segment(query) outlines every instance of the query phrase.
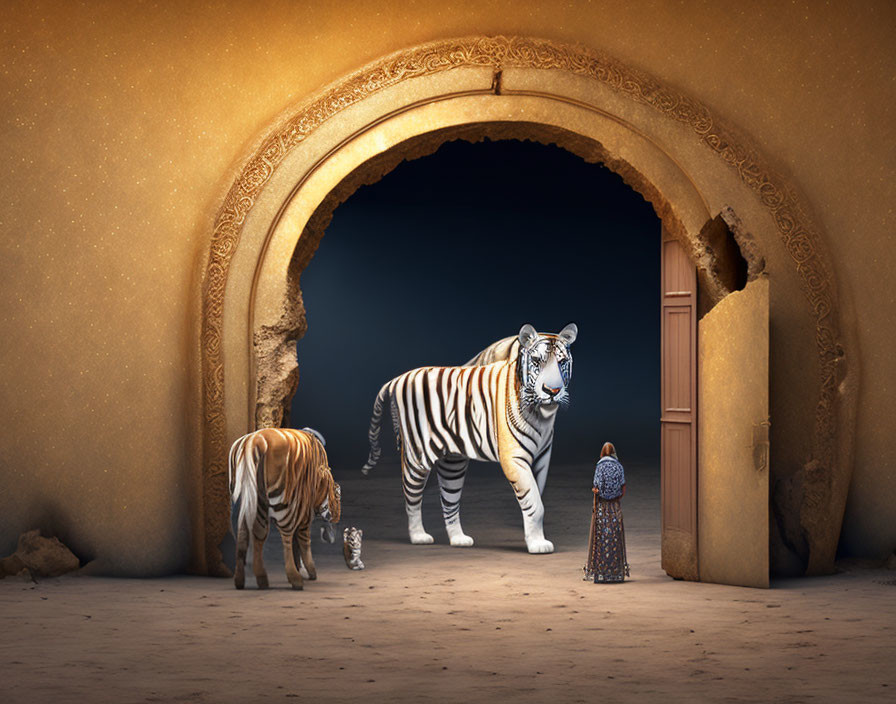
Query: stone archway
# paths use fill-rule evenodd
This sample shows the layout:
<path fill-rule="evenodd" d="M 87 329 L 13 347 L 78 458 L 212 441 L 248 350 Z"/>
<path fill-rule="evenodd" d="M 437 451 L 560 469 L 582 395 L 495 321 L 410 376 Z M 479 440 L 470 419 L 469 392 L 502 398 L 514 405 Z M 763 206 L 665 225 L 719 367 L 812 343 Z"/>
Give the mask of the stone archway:
<path fill-rule="evenodd" d="M 855 342 L 844 338 L 840 323 L 842 312 L 821 235 L 792 186 L 772 170 L 747 139 L 715 118 L 709 109 L 597 53 L 534 39 L 493 37 L 440 42 L 400 52 L 368 66 L 283 118 L 260 144 L 229 191 L 215 224 L 202 285 L 202 322 L 199 334 L 203 411 L 202 497 L 195 520 L 194 569 L 210 574 L 223 573 L 218 546 L 229 527 L 226 456 L 230 441 L 257 425 L 278 424 L 283 403 L 293 392 L 298 379 L 291 343 L 303 334 L 305 325 L 299 280 L 335 207 L 362 184 L 381 177 L 403 159 L 424 155 L 449 139 L 520 138 L 555 143 L 587 159 L 603 161 L 650 201 L 668 230 L 684 244 L 695 264 L 708 307 L 729 293 L 712 240 L 712 223 L 724 218 L 754 271 L 764 266 L 776 282 L 771 314 L 782 322 L 777 342 L 797 352 L 773 360 L 772 414 L 781 416 L 771 462 L 787 468 L 779 474 L 775 497 L 779 538 L 812 574 L 831 568 L 850 475 L 856 370 L 845 366 Z M 811 439 L 798 439 L 808 416 L 815 429 Z"/>

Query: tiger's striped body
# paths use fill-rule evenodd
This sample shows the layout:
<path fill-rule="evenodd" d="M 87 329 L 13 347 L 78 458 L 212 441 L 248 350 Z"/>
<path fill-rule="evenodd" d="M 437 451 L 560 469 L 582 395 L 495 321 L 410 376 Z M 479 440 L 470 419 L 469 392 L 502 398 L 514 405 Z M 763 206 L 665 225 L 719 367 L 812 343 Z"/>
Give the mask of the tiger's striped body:
<path fill-rule="evenodd" d="M 300 430 L 267 428 L 245 435 L 232 444 L 229 459 L 229 475 L 231 495 L 234 502 L 240 501 L 238 520 L 235 584 L 239 590 L 244 586 L 245 565 L 250 531 L 253 538 L 253 570 L 259 588 L 267 588 L 268 580 L 263 561 L 263 545 L 268 535 L 270 518 L 274 520 L 282 539 L 287 576 L 293 588 L 302 589 L 302 576 L 296 564 L 295 546 L 310 580 L 316 579 L 316 571 L 310 549 L 310 526 L 315 513 L 330 524 L 338 523 L 341 511 L 340 487 L 333 480 L 321 434 L 309 429 Z M 329 534 L 332 538 L 332 526 L 328 525 Z"/>
<path fill-rule="evenodd" d="M 411 543 L 432 543 L 434 538 L 423 529 L 421 507 L 423 491 L 432 468 L 437 469 L 443 514 L 451 545 L 470 546 L 474 540 L 463 532 L 458 511 L 468 460 L 498 461 L 514 490 L 522 512 L 527 549 L 534 553 L 553 552 L 553 545 L 544 538 L 542 492 L 546 479 L 553 437 L 553 427 L 558 406 L 566 402 L 571 363 L 568 346 L 575 340 L 576 326 L 570 325 L 558 335 L 538 334 L 527 324 L 519 334 L 516 356 L 475 366 L 418 368 L 400 375 L 383 386 L 376 398 L 370 430 L 371 455 L 363 470 L 366 475 L 379 458 L 378 435 L 386 398 L 391 399 L 390 409 L 401 456 L 403 485 Z M 485 360 L 490 347 L 469 363 Z"/>

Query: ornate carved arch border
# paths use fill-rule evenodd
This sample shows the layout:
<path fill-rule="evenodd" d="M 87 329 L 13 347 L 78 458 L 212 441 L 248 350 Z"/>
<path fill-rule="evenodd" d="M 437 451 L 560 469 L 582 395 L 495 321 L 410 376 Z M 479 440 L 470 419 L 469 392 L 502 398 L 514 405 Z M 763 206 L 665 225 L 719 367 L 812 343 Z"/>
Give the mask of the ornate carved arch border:
<path fill-rule="evenodd" d="M 503 69 L 520 68 L 560 71 L 596 81 L 624 98 L 649 108 L 664 119 L 685 125 L 698 137 L 709 158 L 720 159 L 750 189 L 770 216 L 798 275 L 815 325 L 815 345 L 820 372 L 812 457 L 797 480 L 801 499 L 797 527 L 809 545 L 808 574 L 831 570 L 851 469 L 851 434 L 841 438 L 840 429 L 850 426 L 855 404 L 855 369 L 850 370 L 847 384 L 840 302 L 821 232 L 794 186 L 772 169 L 749 139 L 715 117 L 706 106 L 665 86 L 653 78 L 590 50 L 529 38 L 477 37 L 437 42 L 397 53 L 370 65 L 331 88 L 275 128 L 251 156 L 230 189 L 215 222 L 201 286 L 200 365 L 202 403 L 202 477 L 198 524 L 202 533 L 194 543 L 193 570 L 209 574 L 226 574 L 218 546 L 229 529 L 227 471 L 228 446 L 224 410 L 224 367 L 222 349 L 224 297 L 231 260 L 238 247 L 246 218 L 284 158 L 322 124 L 348 107 L 403 81 L 462 67 L 492 68 L 498 81 Z"/>

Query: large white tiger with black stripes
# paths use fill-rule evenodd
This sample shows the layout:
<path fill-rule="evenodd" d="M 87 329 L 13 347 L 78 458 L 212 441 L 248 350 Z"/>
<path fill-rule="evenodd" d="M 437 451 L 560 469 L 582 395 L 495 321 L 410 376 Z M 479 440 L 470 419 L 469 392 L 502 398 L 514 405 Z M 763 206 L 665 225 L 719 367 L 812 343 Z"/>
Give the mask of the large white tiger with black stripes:
<path fill-rule="evenodd" d="M 493 343 L 462 367 L 427 367 L 410 370 L 383 385 L 376 398 L 369 432 L 370 456 L 362 471 L 366 475 L 380 457 L 379 432 L 386 399 L 391 399 L 390 410 L 401 456 L 403 488 L 411 543 L 419 544 L 433 543 L 433 538 L 423 527 L 421 504 L 424 487 L 433 467 L 437 470 L 443 515 L 451 546 L 471 546 L 474 539 L 463 532 L 458 511 L 468 460 L 498 461 L 514 491 L 522 511 L 526 546 L 530 553 L 553 553 L 553 544 L 545 538 L 543 528 L 544 507 L 541 497 L 548 473 L 557 409 L 568 402 L 572 363 L 570 347 L 577 337 L 577 325 L 570 323 L 558 334 L 537 333 L 531 325 L 523 325 L 518 335 Z"/>

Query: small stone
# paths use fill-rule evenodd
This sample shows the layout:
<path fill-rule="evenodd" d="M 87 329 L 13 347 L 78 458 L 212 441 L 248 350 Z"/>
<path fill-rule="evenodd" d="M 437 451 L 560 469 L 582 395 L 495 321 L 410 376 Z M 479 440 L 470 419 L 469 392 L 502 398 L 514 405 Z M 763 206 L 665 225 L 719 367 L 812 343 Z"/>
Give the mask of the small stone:
<path fill-rule="evenodd" d="M 28 568 L 33 576 L 42 577 L 55 577 L 76 570 L 80 567 L 80 561 L 69 549 L 56 538 L 46 538 L 41 536 L 39 530 L 33 530 L 22 534 L 19 538 L 17 550 L 13 557 L 18 558 L 24 566 Z"/>

